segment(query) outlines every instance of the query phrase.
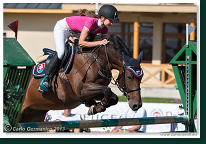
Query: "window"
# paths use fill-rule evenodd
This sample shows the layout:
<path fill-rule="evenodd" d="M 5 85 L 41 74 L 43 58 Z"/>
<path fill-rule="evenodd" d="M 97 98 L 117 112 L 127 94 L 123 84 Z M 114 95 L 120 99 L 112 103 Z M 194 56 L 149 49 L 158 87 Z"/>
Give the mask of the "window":
<path fill-rule="evenodd" d="M 186 33 L 186 24 L 165 24 L 164 31 L 166 33 Z"/>
<path fill-rule="evenodd" d="M 169 63 L 171 60 L 185 44 L 186 42 L 186 24 L 184 23 L 179 24 L 165 23 L 163 29 L 164 29 L 163 34 L 163 44 L 162 59 L 162 63 Z"/>
<path fill-rule="evenodd" d="M 4 37 L 6 37 L 6 33 L 4 31 L 3 36 Z"/>
<path fill-rule="evenodd" d="M 125 43 L 130 50 L 134 49 L 133 48 L 133 45 L 131 45 L 131 41 L 133 41 L 133 31 L 131 32 L 132 31 L 127 31 L 131 29 L 130 26 L 132 23 L 114 23 L 114 25 L 109 29 L 108 33 L 111 34 L 115 34 L 119 36 Z"/>
<path fill-rule="evenodd" d="M 143 51 L 144 53 L 143 60 L 141 61 L 146 62 L 151 62 L 152 60 L 152 55 L 153 37 L 153 24 L 151 23 L 140 23 L 139 26 L 139 52 Z M 131 51 L 133 54 L 133 40 L 134 28 L 134 24 L 132 23 L 126 23 L 122 22 L 124 23 L 114 23 L 114 24 L 109 30 L 109 34 L 115 34 L 121 37 L 121 38 L 125 43 L 127 46 Z"/>
<path fill-rule="evenodd" d="M 143 62 L 146 62 L 151 63 L 152 59 L 152 55 L 153 43 L 153 24 L 151 23 L 140 23 L 139 30 L 139 52 L 143 51 Z"/>
<path fill-rule="evenodd" d="M 171 61 L 171 60 L 177 53 L 182 47 L 182 45 L 183 47 L 185 43 L 184 42 L 185 39 L 183 38 L 166 38 L 165 41 L 166 39 L 165 52 L 165 62 L 168 63 Z"/>

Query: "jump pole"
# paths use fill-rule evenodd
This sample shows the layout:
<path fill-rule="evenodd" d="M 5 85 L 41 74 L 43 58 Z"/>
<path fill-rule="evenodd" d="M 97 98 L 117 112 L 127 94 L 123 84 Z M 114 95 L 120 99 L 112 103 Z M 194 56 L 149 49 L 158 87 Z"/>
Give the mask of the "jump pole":
<path fill-rule="evenodd" d="M 27 129 L 31 130 L 33 128 L 49 128 L 54 129 L 58 127 L 64 127 L 65 129 L 82 128 L 104 127 L 115 126 L 120 126 L 137 125 L 141 125 L 158 124 L 177 123 L 182 123 L 187 124 L 189 121 L 189 117 L 185 115 L 186 116 L 173 116 L 155 117 L 136 118 L 118 119 L 111 119 L 93 120 L 89 120 L 71 121 L 65 121 L 47 122 L 43 122 L 25 123 L 18 123 L 17 126 L 18 129 L 22 129 L 26 130 Z"/>

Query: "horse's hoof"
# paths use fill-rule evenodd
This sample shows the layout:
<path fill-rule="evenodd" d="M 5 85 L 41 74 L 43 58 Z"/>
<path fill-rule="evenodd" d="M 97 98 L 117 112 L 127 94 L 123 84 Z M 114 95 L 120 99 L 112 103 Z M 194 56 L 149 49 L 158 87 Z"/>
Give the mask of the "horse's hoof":
<path fill-rule="evenodd" d="M 94 115 L 93 108 L 94 110 L 94 105 L 92 105 L 89 109 L 87 114 L 90 115 Z"/>
<path fill-rule="evenodd" d="M 40 87 L 38 89 L 39 94 L 40 93 L 43 93 L 44 91 L 45 90 Z"/>

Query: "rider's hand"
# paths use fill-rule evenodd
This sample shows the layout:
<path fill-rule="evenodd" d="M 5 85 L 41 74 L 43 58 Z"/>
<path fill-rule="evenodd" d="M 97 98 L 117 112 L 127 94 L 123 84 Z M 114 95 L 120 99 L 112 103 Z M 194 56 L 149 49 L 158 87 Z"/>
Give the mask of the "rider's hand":
<path fill-rule="evenodd" d="M 77 51 L 78 54 L 81 54 L 82 52 L 82 46 L 78 46 Z"/>
<path fill-rule="evenodd" d="M 102 40 L 100 45 L 105 45 L 109 43 L 111 41 L 107 41 L 107 39 L 104 39 Z"/>

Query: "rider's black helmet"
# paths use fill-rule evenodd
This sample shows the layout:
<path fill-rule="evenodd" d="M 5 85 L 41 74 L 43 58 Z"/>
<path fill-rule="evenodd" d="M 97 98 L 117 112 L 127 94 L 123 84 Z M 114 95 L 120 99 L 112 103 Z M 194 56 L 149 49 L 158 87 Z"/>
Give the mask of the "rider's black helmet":
<path fill-rule="evenodd" d="M 118 13 L 117 9 L 113 6 L 111 5 L 103 5 L 100 9 L 98 13 L 99 16 L 103 16 L 110 20 L 114 21 L 115 22 L 119 22 Z"/>

